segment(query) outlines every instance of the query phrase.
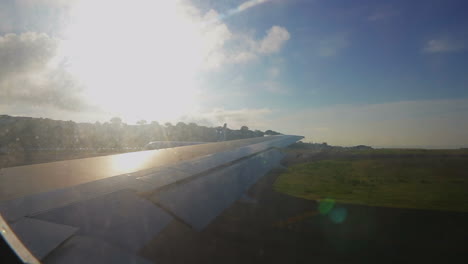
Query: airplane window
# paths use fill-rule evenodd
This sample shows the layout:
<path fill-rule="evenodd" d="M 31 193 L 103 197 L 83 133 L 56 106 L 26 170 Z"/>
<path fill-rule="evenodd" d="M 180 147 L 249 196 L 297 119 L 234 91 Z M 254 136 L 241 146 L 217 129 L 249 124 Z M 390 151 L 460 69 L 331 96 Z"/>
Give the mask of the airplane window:
<path fill-rule="evenodd" d="M 0 5 L 0 222 L 1 243 L 0 262 L 57 263 L 376 263 L 389 262 L 450 263 L 467 258 L 468 228 L 468 32 L 467 2 L 462 0 L 389 1 L 381 0 L 231 0 L 1 0 Z"/>

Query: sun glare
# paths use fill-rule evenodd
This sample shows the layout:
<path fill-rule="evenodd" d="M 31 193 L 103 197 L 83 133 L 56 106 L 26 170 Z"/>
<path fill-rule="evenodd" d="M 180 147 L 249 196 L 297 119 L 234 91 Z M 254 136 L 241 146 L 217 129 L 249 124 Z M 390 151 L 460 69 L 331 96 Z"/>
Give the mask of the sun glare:
<path fill-rule="evenodd" d="M 144 169 L 146 169 L 148 165 L 155 157 L 159 152 L 154 153 L 154 151 L 142 151 L 138 152 L 134 152 L 110 156 L 112 157 L 111 162 L 111 169 L 116 175 L 138 171 Z"/>
<path fill-rule="evenodd" d="M 153 120 L 169 120 L 189 112 L 197 108 L 197 95 L 198 91 L 197 76 L 203 63 L 207 42 L 200 29 L 201 24 L 180 1 L 167 1 L 137 0 L 133 1 L 113 0 L 87 1 L 77 1 L 72 11 L 69 24 L 64 34 L 65 38 L 60 51 L 67 60 L 68 69 L 85 87 L 85 93 L 90 103 L 96 105 L 107 112 L 119 115 L 128 120 L 136 120 L 141 118 Z"/>

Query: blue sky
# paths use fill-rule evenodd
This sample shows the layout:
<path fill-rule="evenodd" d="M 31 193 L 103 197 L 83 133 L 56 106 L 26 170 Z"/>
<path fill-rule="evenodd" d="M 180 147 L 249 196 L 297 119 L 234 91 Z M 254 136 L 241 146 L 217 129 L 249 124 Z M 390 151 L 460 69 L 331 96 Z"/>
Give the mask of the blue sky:
<path fill-rule="evenodd" d="M 292 92 L 286 97 L 295 103 L 284 99 L 284 94 L 265 96 L 266 104 L 278 107 L 302 107 L 357 103 L 379 103 L 404 100 L 448 99 L 466 97 L 468 92 L 466 88 L 468 77 L 466 64 L 467 56 L 465 45 L 468 35 L 466 31 L 468 19 L 463 11 L 467 4 L 462 1 L 293 1 L 274 1 L 250 9 L 226 19 L 226 23 L 234 30 L 243 30 L 254 25 L 257 32 L 261 34 L 272 24 L 282 25 L 290 32 L 291 38 L 279 53 L 264 59 L 251 68 L 235 71 L 231 69 L 226 73 L 214 77 L 219 78 L 221 83 L 234 74 L 243 75 L 248 83 L 262 82 L 265 78 L 265 70 L 269 67 L 279 67 L 282 74 L 276 79 L 286 90 Z M 426 52 L 423 50 L 431 40 L 440 41 L 447 46 L 440 51 Z M 247 107 L 253 107 L 259 103 L 255 97 L 245 103 Z"/>
<path fill-rule="evenodd" d="M 437 0 L 417 1 L 378 1 L 272 0 L 226 1 L 205 0 L 179 1 L 172 17 L 172 4 L 152 4 L 146 0 L 139 0 L 131 4 L 127 1 L 4 0 L 0 5 L 0 59 L 8 62 L 0 67 L 0 111 L 6 114 L 38 116 L 94 122 L 118 115 L 131 123 L 140 119 L 176 122 L 180 120 L 216 126 L 226 121 L 233 129 L 245 124 L 254 129 L 272 129 L 287 133 L 304 135 L 310 141 L 342 145 L 366 144 L 376 146 L 409 147 L 453 147 L 468 146 L 468 33 L 468 3 L 464 1 Z M 81 19 L 78 6 L 86 11 Z M 149 98 L 156 98 L 158 106 L 154 106 Z M 114 103 L 110 104 L 109 92 Z"/>

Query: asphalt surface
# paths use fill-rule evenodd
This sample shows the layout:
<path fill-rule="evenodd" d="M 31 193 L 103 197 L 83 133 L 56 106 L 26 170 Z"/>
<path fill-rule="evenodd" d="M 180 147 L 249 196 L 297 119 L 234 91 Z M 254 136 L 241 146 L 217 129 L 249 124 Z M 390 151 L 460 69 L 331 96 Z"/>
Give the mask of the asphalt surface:
<path fill-rule="evenodd" d="M 259 181 L 249 192 L 252 199 L 244 199 L 235 203 L 205 229 L 198 233 L 186 225 L 175 220 L 161 233 L 140 251 L 141 255 L 158 263 L 452 263 L 465 262 L 468 256 L 468 213 L 446 212 L 361 206 L 357 205 L 336 204 L 334 208 L 341 212 L 345 211 L 346 216 L 339 222 L 329 214 L 319 214 L 317 202 L 293 197 L 276 192 L 272 189 L 272 185 L 279 171 L 273 171 Z"/>

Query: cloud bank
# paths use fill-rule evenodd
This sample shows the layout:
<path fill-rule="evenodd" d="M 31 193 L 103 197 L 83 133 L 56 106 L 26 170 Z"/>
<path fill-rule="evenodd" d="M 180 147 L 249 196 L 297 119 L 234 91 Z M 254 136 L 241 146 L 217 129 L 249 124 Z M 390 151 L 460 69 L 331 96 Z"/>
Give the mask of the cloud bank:
<path fill-rule="evenodd" d="M 17 106 L 23 104 L 33 104 L 37 106 L 51 106 L 63 110 L 80 110 L 85 104 L 81 101 L 80 94 L 81 90 L 71 75 L 60 65 L 53 61 L 58 46 L 59 40 L 42 33 L 27 32 L 20 34 L 7 34 L 0 37 L 0 104 L 13 106 Z"/>
<path fill-rule="evenodd" d="M 23 106 L 27 110 L 32 104 L 38 112 L 44 107 L 64 111 L 82 111 L 89 110 L 95 102 L 88 101 L 90 92 L 96 98 L 109 101 L 108 94 L 115 94 L 113 100 L 127 102 L 130 94 L 142 94 L 150 89 L 170 86 L 172 90 L 191 84 L 187 80 L 193 77 L 187 75 L 196 69 L 206 72 L 216 71 L 227 65 L 247 63 L 280 52 L 290 37 L 288 30 L 278 25 L 273 25 L 259 36 L 243 32 L 233 32 L 215 9 L 204 13 L 185 1 L 164 4 L 168 11 L 161 10 L 157 12 L 177 12 L 179 20 L 175 20 L 175 16 L 169 15 L 159 18 L 154 13 L 155 9 L 142 10 L 138 3 L 145 4 L 151 7 L 159 7 L 153 0 L 137 0 L 131 5 L 126 1 L 87 1 L 43 0 L 39 1 L 21 0 L 17 4 L 13 13 L 25 14 L 24 22 L 29 19 L 28 12 L 34 9 L 51 8 L 54 14 L 51 21 L 46 21 L 47 17 L 39 15 L 41 24 L 56 23 L 58 17 L 63 18 L 69 15 L 70 31 L 58 32 L 32 32 L 0 34 L 0 105 L 3 111 L 8 113 Z M 267 1 L 249 1 L 239 6 L 239 10 L 245 10 Z M 6 19 L 0 22 L 0 29 L 9 30 L 13 27 Z M 113 87 L 125 87 L 129 92 L 120 92 Z M 9 14 L 0 11 L 0 18 L 8 18 Z M 52 24 L 51 29 L 64 28 Z M 120 23 L 123 17 L 133 18 Z M 132 32 L 127 38 L 122 32 Z M 74 9 L 75 3 L 84 8 Z M 135 42 L 139 43 L 139 47 L 135 48 Z M 124 105 L 117 102 L 113 105 Z M 22 32 L 19 27 L 15 31 Z M 55 14 L 61 11 L 65 13 Z"/>

